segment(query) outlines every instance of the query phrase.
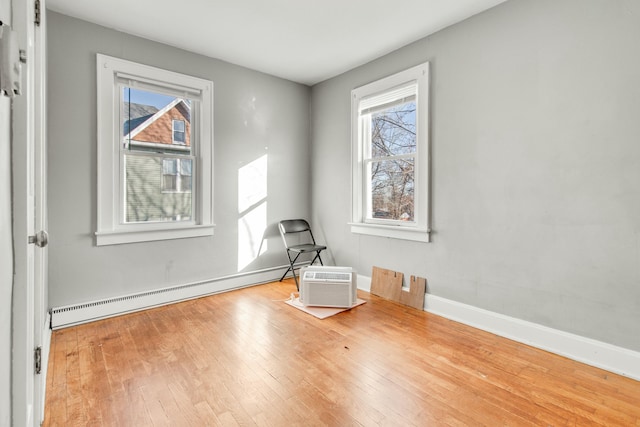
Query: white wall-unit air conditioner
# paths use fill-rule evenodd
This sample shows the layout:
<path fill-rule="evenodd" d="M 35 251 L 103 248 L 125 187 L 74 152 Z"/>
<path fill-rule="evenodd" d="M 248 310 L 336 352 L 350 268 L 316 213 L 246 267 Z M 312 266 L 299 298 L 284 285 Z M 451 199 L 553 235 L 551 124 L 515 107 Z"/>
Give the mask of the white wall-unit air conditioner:
<path fill-rule="evenodd" d="M 302 304 L 306 306 L 315 306 L 348 308 L 352 307 L 357 301 L 357 273 L 350 267 L 318 266 L 310 266 L 301 269 L 300 295 L 299 299 Z"/>

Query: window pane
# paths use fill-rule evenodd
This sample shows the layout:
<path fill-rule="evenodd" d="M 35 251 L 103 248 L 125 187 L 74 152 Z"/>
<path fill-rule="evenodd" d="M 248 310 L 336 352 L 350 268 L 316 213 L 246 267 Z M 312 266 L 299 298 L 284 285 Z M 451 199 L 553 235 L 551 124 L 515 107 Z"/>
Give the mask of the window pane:
<path fill-rule="evenodd" d="M 176 191 L 177 189 L 177 175 L 163 175 L 163 181 L 162 190 L 165 191 Z"/>
<path fill-rule="evenodd" d="M 138 151 L 191 154 L 191 108 L 193 101 L 189 99 L 123 86 L 122 90 L 121 105 L 121 120 L 123 132 L 123 139 L 122 148 L 128 151 Z"/>
<path fill-rule="evenodd" d="M 163 159 L 163 174 L 169 174 L 176 175 L 177 173 L 177 159 Z"/>
<path fill-rule="evenodd" d="M 173 134 L 173 142 L 179 144 L 184 144 L 185 142 L 185 136 L 184 132 L 176 131 L 174 131 Z"/>
<path fill-rule="evenodd" d="M 377 158 L 414 153 L 416 150 L 416 105 L 415 101 L 410 101 L 384 109 L 371 115 L 371 158 Z"/>
<path fill-rule="evenodd" d="M 184 132 L 185 130 L 185 122 L 182 120 L 173 120 L 173 126 L 175 131 Z"/>
<path fill-rule="evenodd" d="M 124 158 L 126 174 L 126 191 L 124 211 L 125 223 L 153 222 L 164 221 L 186 221 L 192 219 L 192 203 L 191 192 L 179 192 L 179 180 L 183 177 L 175 173 L 164 174 L 165 165 L 173 165 L 174 169 L 179 159 L 163 159 L 159 156 L 145 154 L 127 153 Z M 187 177 L 185 185 L 190 185 L 191 177 Z M 168 170 L 173 168 L 167 166 Z"/>
<path fill-rule="evenodd" d="M 193 159 L 180 159 L 180 180 L 179 191 L 188 192 L 192 191 L 192 171 Z"/>
<path fill-rule="evenodd" d="M 180 175 L 180 191 L 185 192 L 190 192 L 192 189 L 192 177 L 187 175 Z"/>
<path fill-rule="evenodd" d="M 368 214 L 369 218 L 410 221 L 414 221 L 414 158 L 399 159 L 370 162 L 370 176 L 371 204 L 368 208 Z"/>
<path fill-rule="evenodd" d="M 182 159 L 180 160 L 181 164 L 180 173 L 184 175 L 192 176 L 192 160 L 190 159 Z"/>

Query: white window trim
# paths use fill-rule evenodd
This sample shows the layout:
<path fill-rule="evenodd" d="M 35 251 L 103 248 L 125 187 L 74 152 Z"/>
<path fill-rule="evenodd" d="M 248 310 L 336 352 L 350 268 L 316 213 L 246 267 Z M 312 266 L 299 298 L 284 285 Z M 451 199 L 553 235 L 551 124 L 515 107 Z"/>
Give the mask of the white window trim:
<path fill-rule="evenodd" d="M 352 233 L 424 242 L 430 242 L 430 228 L 429 139 L 429 62 L 419 65 L 352 90 L 351 108 L 352 148 L 352 219 L 349 224 Z M 414 221 L 409 223 L 366 221 L 364 204 L 366 200 L 367 189 L 364 174 L 364 144 L 361 137 L 362 127 L 360 121 L 360 106 L 361 100 L 387 92 L 412 82 L 417 82 L 416 151 L 414 209 Z"/>
<path fill-rule="evenodd" d="M 194 237 L 211 236 L 214 230 L 213 213 L 213 82 L 100 54 L 97 55 L 97 221 L 96 242 L 98 246 L 107 245 Z M 120 179 L 120 142 L 122 138 L 119 122 L 119 99 L 117 78 L 128 78 L 142 87 L 147 84 L 178 90 L 185 93 L 185 97 L 198 98 L 199 111 L 193 111 L 199 124 L 195 138 L 195 156 L 197 176 L 192 177 L 195 190 L 194 220 L 181 222 L 156 222 L 145 224 L 123 224 L 120 217 L 120 198 L 122 194 Z"/>

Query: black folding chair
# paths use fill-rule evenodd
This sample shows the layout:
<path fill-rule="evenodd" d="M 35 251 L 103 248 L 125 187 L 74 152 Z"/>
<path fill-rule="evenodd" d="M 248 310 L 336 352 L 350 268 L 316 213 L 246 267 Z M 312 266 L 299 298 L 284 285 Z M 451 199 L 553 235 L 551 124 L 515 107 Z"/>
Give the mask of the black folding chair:
<path fill-rule="evenodd" d="M 279 228 L 287 253 L 290 265 L 279 281 L 282 281 L 290 270 L 292 272 L 298 291 L 299 289 L 298 280 L 295 273 L 294 266 L 300 255 L 307 253 L 316 253 L 310 264 L 313 264 L 317 258 L 322 266 L 323 264 L 320 254 L 322 250 L 326 250 L 326 246 L 316 244 L 315 240 L 310 227 L 307 221 L 303 219 L 294 219 L 292 220 L 284 220 L 279 222 Z M 295 242 L 297 244 L 289 244 Z"/>

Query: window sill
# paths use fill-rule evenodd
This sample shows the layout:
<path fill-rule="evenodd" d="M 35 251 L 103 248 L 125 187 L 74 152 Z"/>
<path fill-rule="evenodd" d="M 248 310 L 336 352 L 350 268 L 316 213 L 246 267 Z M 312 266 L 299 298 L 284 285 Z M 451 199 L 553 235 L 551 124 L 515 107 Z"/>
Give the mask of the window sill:
<path fill-rule="evenodd" d="M 165 229 L 127 231 L 100 231 L 95 233 L 97 246 L 111 245 L 133 243 L 166 240 L 186 238 L 212 236 L 214 233 L 214 225 L 200 225 L 194 226 Z"/>
<path fill-rule="evenodd" d="M 374 236 L 391 238 L 429 243 L 430 241 L 430 230 L 426 229 L 412 228 L 400 226 L 393 226 L 372 224 L 360 223 L 348 223 L 351 227 L 351 232 L 357 234 L 362 234 Z"/>

